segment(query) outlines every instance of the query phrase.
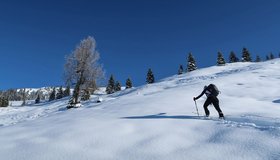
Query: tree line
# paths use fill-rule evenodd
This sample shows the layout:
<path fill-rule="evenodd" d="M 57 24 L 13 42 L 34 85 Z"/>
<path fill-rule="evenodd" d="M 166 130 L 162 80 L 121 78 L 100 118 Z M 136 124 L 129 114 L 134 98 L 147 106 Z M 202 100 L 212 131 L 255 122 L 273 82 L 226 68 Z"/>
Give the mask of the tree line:
<path fill-rule="evenodd" d="M 256 54 L 256 59 L 253 61 L 251 55 L 251 54 L 247 48 L 243 48 L 242 50 L 241 61 L 232 50 L 231 53 L 230 51 L 228 63 L 244 62 L 259 62 L 263 61 L 258 54 L 257 56 Z M 183 65 L 179 65 L 178 74 L 179 75 L 184 73 L 185 72 L 190 72 L 197 69 L 197 67 L 195 59 L 192 53 L 190 52 L 188 55 L 187 60 L 187 64 L 186 71 L 184 71 Z M 226 63 L 226 61 L 222 53 L 222 52 L 219 51 L 217 54 L 217 60 L 216 65 L 219 66 L 224 66 Z M 265 60 L 271 60 L 275 58 L 275 57 L 273 53 L 269 53 L 271 54 L 267 55 Z M 280 52 L 278 56 L 280 59 Z"/>

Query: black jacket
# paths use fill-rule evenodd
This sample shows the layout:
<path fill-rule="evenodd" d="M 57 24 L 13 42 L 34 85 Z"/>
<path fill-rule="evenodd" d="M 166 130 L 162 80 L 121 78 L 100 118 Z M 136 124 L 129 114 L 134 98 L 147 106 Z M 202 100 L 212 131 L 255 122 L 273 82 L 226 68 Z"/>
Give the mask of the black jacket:
<path fill-rule="evenodd" d="M 212 92 L 210 87 L 208 86 L 206 87 L 205 87 L 201 94 L 195 98 L 195 100 L 201 98 L 199 97 L 203 96 L 204 93 L 207 97 L 217 97 L 211 94 Z"/>

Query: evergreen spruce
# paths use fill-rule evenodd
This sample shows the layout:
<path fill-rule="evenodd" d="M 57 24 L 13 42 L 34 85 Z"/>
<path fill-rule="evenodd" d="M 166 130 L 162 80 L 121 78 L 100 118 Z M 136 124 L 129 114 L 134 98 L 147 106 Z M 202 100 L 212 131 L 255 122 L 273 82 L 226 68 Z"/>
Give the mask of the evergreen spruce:
<path fill-rule="evenodd" d="M 9 101 L 7 97 L 5 97 L 1 96 L 0 99 L 0 107 L 7 107 L 9 105 Z"/>
<path fill-rule="evenodd" d="M 280 58 L 280 54 L 279 52 L 278 58 Z"/>
<path fill-rule="evenodd" d="M 115 91 L 121 91 L 121 85 L 119 81 L 117 81 L 115 85 Z"/>
<path fill-rule="evenodd" d="M 243 48 L 242 55 L 242 62 L 251 62 L 252 61 L 249 51 L 245 48 Z"/>
<path fill-rule="evenodd" d="M 257 54 L 255 62 L 261 62 L 261 59 Z"/>
<path fill-rule="evenodd" d="M 63 93 L 63 97 L 67 97 L 70 96 L 70 85 L 68 85 L 64 91 Z"/>
<path fill-rule="evenodd" d="M 195 60 L 192 54 L 193 53 L 189 53 L 188 58 L 187 67 L 187 71 L 190 72 L 196 70 L 197 68 Z"/>
<path fill-rule="evenodd" d="M 62 88 L 62 87 L 61 85 L 56 95 L 56 99 L 60 99 L 63 98 L 64 92 Z"/>
<path fill-rule="evenodd" d="M 184 70 L 183 69 L 183 65 L 181 65 L 179 66 L 178 75 L 179 75 L 183 74 Z"/>
<path fill-rule="evenodd" d="M 221 52 L 218 52 L 217 65 L 220 66 L 224 66 L 226 62 L 225 61 Z"/>
<path fill-rule="evenodd" d="M 231 51 L 230 54 L 229 59 L 229 63 L 234 63 L 239 61 L 239 59 L 238 59 L 233 51 Z"/>
<path fill-rule="evenodd" d="M 155 80 L 154 77 L 153 73 L 151 69 L 151 68 L 149 68 L 146 79 L 146 83 L 151 84 L 152 82 L 153 84 Z"/>
<path fill-rule="evenodd" d="M 69 100 L 68 102 L 67 109 L 69 109 L 75 107 L 76 105 L 73 95 Z M 78 101 L 78 103 L 79 103 L 79 102 Z"/>
<path fill-rule="evenodd" d="M 40 102 L 40 94 L 38 94 L 36 99 L 35 100 L 35 104 L 41 103 Z"/>
<path fill-rule="evenodd" d="M 129 77 L 126 81 L 126 89 L 131 88 L 132 88 L 132 82 L 130 78 Z"/>
<path fill-rule="evenodd" d="M 106 88 L 106 92 L 107 94 L 111 94 L 115 92 L 115 81 L 113 75 L 111 75 L 109 80 L 108 83 L 107 87 Z"/>
<path fill-rule="evenodd" d="M 272 52 L 270 54 L 270 58 L 271 60 L 274 59 L 274 56 Z"/>
<path fill-rule="evenodd" d="M 21 106 L 25 106 L 26 104 L 26 89 L 24 87 L 22 94 L 22 98 L 23 102 L 22 102 Z"/>
<path fill-rule="evenodd" d="M 49 98 L 49 101 L 51 101 L 55 100 L 56 96 L 56 90 L 54 86 L 52 93 L 51 91 Z"/>
<path fill-rule="evenodd" d="M 267 54 L 266 56 L 266 60 L 270 60 L 270 58 Z"/>
<path fill-rule="evenodd" d="M 90 99 L 90 91 L 88 90 L 84 90 L 82 94 L 81 99 L 82 101 L 86 101 Z"/>

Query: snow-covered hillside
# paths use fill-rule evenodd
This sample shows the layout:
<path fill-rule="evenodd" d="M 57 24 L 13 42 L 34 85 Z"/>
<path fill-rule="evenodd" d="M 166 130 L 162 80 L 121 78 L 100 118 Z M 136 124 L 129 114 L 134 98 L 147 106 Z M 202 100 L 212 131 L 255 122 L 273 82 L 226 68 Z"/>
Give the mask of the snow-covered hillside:
<path fill-rule="evenodd" d="M 188 159 L 195 160 L 215 160 L 220 159 L 227 160 L 237 160 L 241 159 L 252 160 L 275 160 L 280 159 L 280 71 L 280 59 L 259 63 L 235 63 L 220 67 L 216 66 L 199 70 L 178 76 L 177 75 L 164 79 L 157 83 L 122 91 L 109 96 L 100 94 L 104 101 L 96 104 L 97 95 L 93 96 L 91 100 L 84 103 L 82 108 L 65 110 L 68 99 L 66 98 L 57 101 L 23 107 L 16 107 L 0 108 L 0 158 L 7 160 L 48 160 L 52 159 L 61 160 L 163 160 L 184 160 Z M 218 115 L 213 106 L 209 107 L 211 119 L 205 119 L 197 116 L 194 102 L 192 98 L 200 94 L 204 85 L 215 83 L 222 92 L 219 96 L 221 108 L 226 116 L 226 120 L 217 120 Z M 200 115 L 204 114 L 202 107 L 205 97 L 197 101 Z"/>

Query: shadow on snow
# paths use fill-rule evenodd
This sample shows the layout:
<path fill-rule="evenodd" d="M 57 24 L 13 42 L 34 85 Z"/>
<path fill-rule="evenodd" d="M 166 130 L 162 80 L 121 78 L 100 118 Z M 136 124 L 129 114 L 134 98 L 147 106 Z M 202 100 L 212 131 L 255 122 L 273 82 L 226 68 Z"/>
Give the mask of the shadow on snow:
<path fill-rule="evenodd" d="M 124 119 L 201 119 L 201 117 L 195 116 L 182 115 L 178 115 L 170 116 L 166 115 L 166 113 L 161 113 L 153 115 L 139 116 L 123 117 L 121 118 Z"/>
<path fill-rule="evenodd" d="M 273 103 L 280 103 L 280 99 L 276 100 L 274 100 Z"/>
<path fill-rule="evenodd" d="M 257 115 L 253 115 L 247 114 L 249 115 L 235 116 L 226 116 L 226 120 L 219 120 L 221 119 L 215 117 L 205 118 L 204 116 L 198 117 L 198 116 L 178 115 L 166 115 L 166 113 L 158 113 L 160 114 L 142 116 L 138 116 L 122 117 L 122 119 L 179 119 L 206 120 L 210 120 L 218 122 L 218 124 L 222 124 L 226 126 L 227 127 L 248 128 L 253 128 L 262 131 L 267 131 L 271 134 L 278 136 L 280 136 L 280 119 L 276 118 L 268 117 L 264 117 Z"/>

